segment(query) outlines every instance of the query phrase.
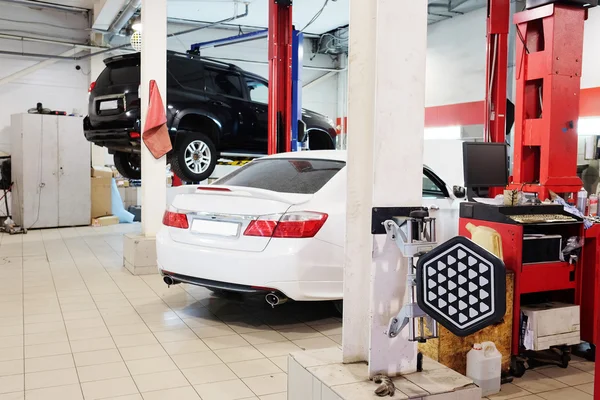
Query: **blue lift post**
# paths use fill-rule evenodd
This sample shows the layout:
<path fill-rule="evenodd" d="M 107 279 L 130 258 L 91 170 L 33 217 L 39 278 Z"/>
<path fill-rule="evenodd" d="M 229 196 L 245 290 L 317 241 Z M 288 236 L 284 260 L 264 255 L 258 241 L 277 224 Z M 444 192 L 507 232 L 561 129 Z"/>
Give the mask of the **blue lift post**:
<path fill-rule="evenodd" d="M 292 53 L 292 120 L 291 151 L 299 151 L 302 144 L 298 142 L 299 136 L 299 124 L 302 119 L 302 76 L 303 66 L 304 44 L 304 34 L 296 30 L 293 30 Z"/>

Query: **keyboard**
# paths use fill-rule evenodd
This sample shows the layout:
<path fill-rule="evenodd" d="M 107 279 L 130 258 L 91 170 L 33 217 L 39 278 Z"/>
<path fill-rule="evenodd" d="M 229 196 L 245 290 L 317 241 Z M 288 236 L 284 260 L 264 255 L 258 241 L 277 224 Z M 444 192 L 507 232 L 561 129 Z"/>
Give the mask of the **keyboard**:
<path fill-rule="evenodd" d="M 524 215 L 511 215 L 507 217 L 518 223 L 523 224 L 551 223 L 562 222 L 579 222 L 576 218 L 570 216 L 559 214 L 528 214 Z"/>

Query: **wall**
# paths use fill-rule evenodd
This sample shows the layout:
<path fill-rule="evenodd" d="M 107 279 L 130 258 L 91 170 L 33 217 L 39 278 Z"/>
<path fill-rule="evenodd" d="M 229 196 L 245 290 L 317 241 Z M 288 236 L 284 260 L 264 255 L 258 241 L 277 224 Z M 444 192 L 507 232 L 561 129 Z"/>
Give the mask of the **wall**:
<path fill-rule="evenodd" d="M 36 102 L 41 102 L 45 108 L 85 114 L 87 107 L 88 75 L 90 71 L 89 61 L 54 60 L 45 62 L 45 67 L 8 83 L 4 83 L 2 79 L 24 69 L 44 61 L 44 59 L 9 55 L 0 55 L 0 134 L 0 151 L 10 151 L 10 114 L 21 113 L 36 107 Z M 74 14 L 60 11 L 46 10 L 39 10 L 13 5 L 9 3 L 2 3 L 2 11 L 0 21 L 0 32 L 13 35 L 44 38 L 53 37 L 65 41 L 82 43 L 90 35 L 85 29 L 89 23 L 85 14 Z M 58 55 L 70 51 L 68 56 L 78 53 L 83 55 L 87 53 L 67 47 L 34 42 L 0 39 L 0 50 L 7 51 Z M 76 64 L 82 67 L 78 72 L 75 68 Z"/>
<path fill-rule="evenodd" d="M 0 151 L 10 151 L 10 118 L 11 114 L 27 112 L 29 108 L 35 108 L 37 102 L 41 102 L 45 108 L 64 111 L 85 114 L 87 109 L 87 96 L 89 65 L 89 61 L 65 61 L 61 60 L 44 68 L 34 72 L 12 82 L 0 85 L 0 102 L 2 106 L 0 110 Z M 0 55 L 0 79 L 44 60 L 17 56 Z M 55 54 L 63 53 L 66 47 L 58 46 L 52 46 L 36 43 L 22 43 L 6 40 L 0 40 L 0 49 L 18 51 L 22 47 L 27 51 Z M 79 64 L 82 68 L 79 72 L 75 68 Z"/>

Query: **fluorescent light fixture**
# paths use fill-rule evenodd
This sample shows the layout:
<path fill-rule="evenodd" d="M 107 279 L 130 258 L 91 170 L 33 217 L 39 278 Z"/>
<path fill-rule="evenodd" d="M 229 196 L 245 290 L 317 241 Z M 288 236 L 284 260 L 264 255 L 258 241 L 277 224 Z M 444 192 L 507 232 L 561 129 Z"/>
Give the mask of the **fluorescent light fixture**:
<path fill-rule="evenodd" d="M 450 126 L 448 127 L 425 128 L 424 133 L 424 140 L 457 140 L 461 139 L 461 126 Z"/>
<path fill-rule="evenodd" d="M 578 127 L 577 132 L 578 136 L 600 136 L 600 117 L 587 117 L 578 119 Z"/>

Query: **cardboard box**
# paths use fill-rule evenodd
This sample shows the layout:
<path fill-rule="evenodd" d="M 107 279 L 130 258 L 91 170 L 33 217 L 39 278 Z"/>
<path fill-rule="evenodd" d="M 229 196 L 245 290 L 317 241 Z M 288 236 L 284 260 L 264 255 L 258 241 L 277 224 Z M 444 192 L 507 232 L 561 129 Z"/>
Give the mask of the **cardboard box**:
<path fill-rule="evenodd" d="M 91 170 L 91 177 L 96 178 L 112 178 L 113 176 L 113 171 L 110 167 L 93 166 Z"/>
<path fill-rule="evenodd" d="M 112 215 L 112 211 L 111 188 L 112 178 L 103 178 L 93 177 L 91 180 L 91 218 L 101 217 L 105 216 Z"/>
<path fill-rule="evenodd" d="M 96 218 L 92 220 L 92 226 L 95 227 L 107 226 L 112 225 L 119 224 L 119 218 L 116 216 L 106 216 L 102 217 Z"/>
<path fill-rule="evenodd" d="M 131 206 L 139 205 L 141 204 L 138 200 L 138 192 L 140 192 L 140 187 L 117 187 L 124 205 L 125 209 L 127 209 Z"/>

